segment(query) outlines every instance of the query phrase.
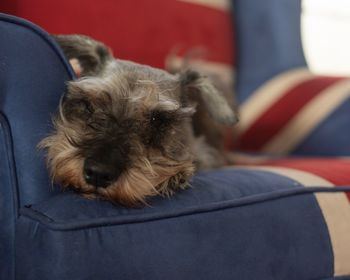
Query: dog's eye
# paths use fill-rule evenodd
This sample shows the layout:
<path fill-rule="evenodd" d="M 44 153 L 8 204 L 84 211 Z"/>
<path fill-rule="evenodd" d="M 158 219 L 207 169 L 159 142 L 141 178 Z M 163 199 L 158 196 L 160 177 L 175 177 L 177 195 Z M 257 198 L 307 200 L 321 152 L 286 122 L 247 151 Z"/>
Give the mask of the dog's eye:
<path fill-rule="evenodd" d="M 176 112 L 172 111 L 167 111 L 153 110 L 148 115 L 148 119 L 149 125 L 145 127 L 143 134 L 143 139 L 146 145 L 154 147 L 161 147 L 161 144 L 165 136 L 170 129 L 176 121 Z"/>
<path fill-rule="evenodd" d="M 155 123 L 159 121 L 160 120 L 161 114 L 159 112 L 155 111 L 151 113 L 150 118 L 151 123 Z"/>
<path fill-rule="evenodd" d="M 172 121 L 174 117 L 172 113 L 171 112 L 161 111 L 152 111 L 150 115 L 150 122 L 153 127 L 158 127 L 165 126 L 169 125 Z"/>
<path fill-rule="evenodd" d="M 88 102 L 86 102 L 84 103 L 85 107 L 85 112 L 89 113 L 87 114 L 92 114 L 94 111 L 93 106 Z"/>

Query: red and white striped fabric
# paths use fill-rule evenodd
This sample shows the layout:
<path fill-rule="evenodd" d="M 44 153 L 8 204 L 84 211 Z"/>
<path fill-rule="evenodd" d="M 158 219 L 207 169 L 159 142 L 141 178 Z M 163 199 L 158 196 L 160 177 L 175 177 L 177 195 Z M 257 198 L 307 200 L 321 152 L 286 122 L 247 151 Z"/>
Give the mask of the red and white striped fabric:
<path fill-rule="evenodd" d="M 320 180 L 327 181 L 327 186 L 336 186 L 340 187 L 345 186 L 350 186 L 350 159 L 344 158 L 288 158 L 290 159 L 285 159 L 263 160 L 262 162 L 255 164 L 258 166 L 268 166 L 272 168 L 278 168 L 298 170 L 310 175 L 312 174 L 314 178 L 318 177 L 323 179 L 317 179 L 321 182 Z M 317 180 L 311 183 L 315 186 L 317 186 Z M 350 203 L 350 193 L 347 194 Z"/>
<path fill-rule="evenodd" d="M 324 121 L 342 104 L 350 98 L 350 78 L 320 76 L 312 74 L 309 69 L 295 69 L 281 74 L 275 77 L 266 83 L 253 94 L 240 108 L 241 120 L 238 126 L 239 149 L 245 151 L 257 151 L 270 154 L 287 154 L 291 152 L 300 144 Z M 321 141 L 329 141 L 328 145 L 332 146 L 331 138 L 337 137 L 329 135 L 330 139 L 318 139 Z M 344 127 L 342 133 L 350 128 Z"/>

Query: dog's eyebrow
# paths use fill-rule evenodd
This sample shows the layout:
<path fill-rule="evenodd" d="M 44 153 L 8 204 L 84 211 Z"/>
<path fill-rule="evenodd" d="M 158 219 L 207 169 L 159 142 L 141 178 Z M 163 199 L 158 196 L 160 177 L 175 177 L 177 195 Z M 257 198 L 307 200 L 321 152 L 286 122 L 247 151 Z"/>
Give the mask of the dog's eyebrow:
<path fill-rule="evenodd" d="M 138 83 L 143 84 L 157 84 L 153 81 L 148 79 L 137 79 L 136 81 L 137 85 Z"/>
<path fill-rule="evenodd" d="M 138 79 L 135 81 L 135 85 L 149 86 L 153 88 L 157 88 L 157 83 L 151 80 L 143 79 Z"/>
<path fill-rule="evenodd" d="M 180 108 L 180 104 L 177 102 L 173 100 L 159 100 L 159 101 L 153 109 L 163 111 L 175 111 L 179 109 Z"/>

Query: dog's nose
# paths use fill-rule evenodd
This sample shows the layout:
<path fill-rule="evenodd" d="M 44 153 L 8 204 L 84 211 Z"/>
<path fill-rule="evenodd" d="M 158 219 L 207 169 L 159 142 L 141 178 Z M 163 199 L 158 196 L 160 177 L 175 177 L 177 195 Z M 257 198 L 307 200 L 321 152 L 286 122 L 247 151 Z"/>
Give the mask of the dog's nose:
<path fill-rule="evenodd" d="M 113 168 L 113 169 L 109 166 L 105 164 L 96 162 L 96 161 L 90 159 L 86 159 L 84 165 L 84 178 L 87 183 L 96 187 L 100 187 L 104 188 L 108 186 L 110 184 L 116 179 L 117 179 L 120 174 L 117 169 Z"/>

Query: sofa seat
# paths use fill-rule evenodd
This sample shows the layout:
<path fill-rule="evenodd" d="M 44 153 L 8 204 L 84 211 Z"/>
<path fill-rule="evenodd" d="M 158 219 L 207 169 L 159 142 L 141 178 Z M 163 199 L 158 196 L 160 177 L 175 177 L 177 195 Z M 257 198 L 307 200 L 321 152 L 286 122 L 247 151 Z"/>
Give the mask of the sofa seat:
<path fill-rule="evenodd" d="M 334 187 L 333 183 L 314 173 L 274 164 L 261 166 L 237 166 L 199 174 L 193 178 L 190 188 L 179 192 L 171 198 L 154 198 L 144 207 L 130 209 L 104 201 L 88 200 L 69 190 L 40 203 L 22 207 L 16 229 L 16 279 L 223 279 L 334 279 L 350 275 L 350 262 L 343 259 L 350 256 L 350 237 L 347 231 L 350 227 L 350 205 L 344 191 L 350 191 L 350 187 Z M 350 161 L 333 160 L 338 163 L 350 167 Z M 343 179 L 346 175 L 350 184 L 350 176 L 344 170 Z"/>

